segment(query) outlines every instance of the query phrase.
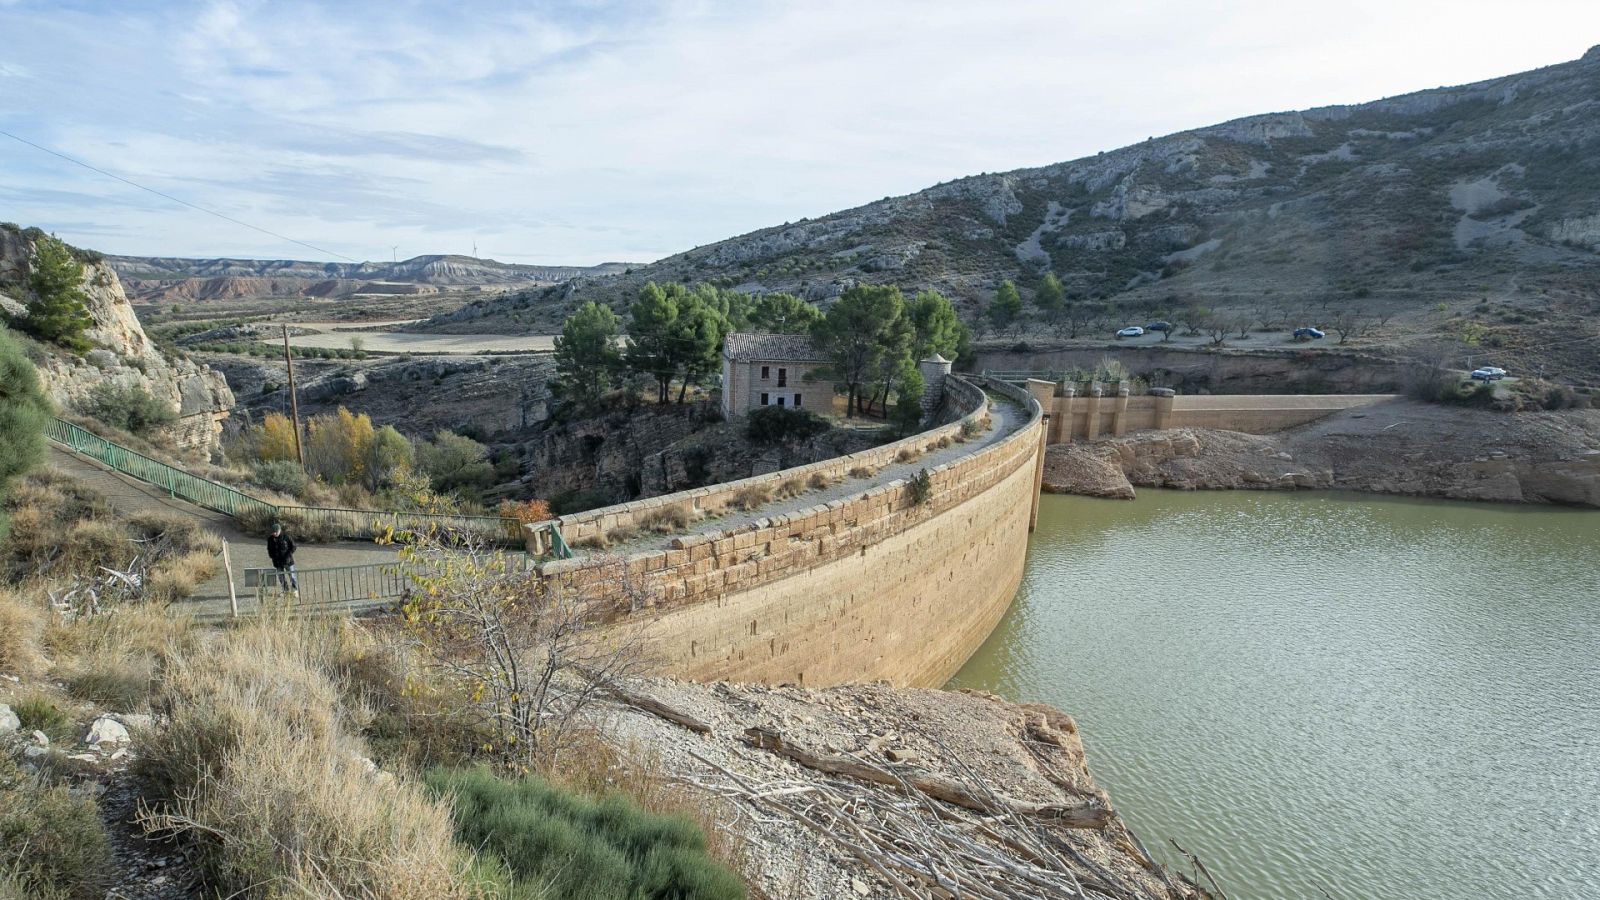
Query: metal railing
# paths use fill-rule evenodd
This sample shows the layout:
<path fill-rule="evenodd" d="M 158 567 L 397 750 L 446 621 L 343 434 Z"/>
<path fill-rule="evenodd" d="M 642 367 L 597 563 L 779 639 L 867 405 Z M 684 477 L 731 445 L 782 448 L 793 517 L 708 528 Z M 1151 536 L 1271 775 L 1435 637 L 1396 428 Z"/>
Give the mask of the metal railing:
<path fill-rule="evenodd" d="M 170 495 L 236 518 L 245 514 L 254 513 L 270 516 L 276 513 L 278 507 L 232 488 L 194 475 L 112 442 L 69 422 L 53 418 L 46 423 L 45 433 L 48 438 L 80 454 L 101 462 L 113 469 L 166 490 Z"/>
<path fill-rule="evenodd" d="M 296 569 L 295 574 L 299 587 L 299 596 L 293 598 L 294 602 L 309 604 L 328 604 L 362 600 L 385 600 L 401 597 L 411 583 L 398 563 Z M 245 568 L 244 573 L 244 586 L 255 591 L 258 603 L 280 596 L 291 596 L 274 568 Z"/>
<path fill-rule="evenodd" d="M 527 537 L 520 523 L 513 518 L 277 505 L 251 496 L 229 486 L 197 476 L 110 441 L 70 422 L 52 417 L 45 426 L 46 437 L 82 455 L 98 461 L 119 472 L 166 490 L 169 495 L 238 519 L 246 516 L 260 521 L 281 518 L 311 533 L 330 534 L 345 538 L 369 539 L 388 532 L 440 532 L 467 535 L 503 545 L 522 545 Z M 571 555 L 554 522 L 548 523 L 557 554 Z"/>

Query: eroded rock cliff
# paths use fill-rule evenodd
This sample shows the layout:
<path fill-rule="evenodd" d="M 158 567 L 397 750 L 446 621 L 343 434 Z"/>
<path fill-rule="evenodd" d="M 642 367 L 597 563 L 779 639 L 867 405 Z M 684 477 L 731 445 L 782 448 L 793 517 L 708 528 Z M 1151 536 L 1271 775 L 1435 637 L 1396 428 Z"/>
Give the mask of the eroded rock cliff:
<path fill-rule="evenodd" d="M 1600 508 L 1600 410 L 1510 413 L 1465 409 L 1398 400 L 1339 414 L 1280 434 L 1258 435 L 1198 429 L 1137 433 L 1099 443 L 1055 446 L 1047 454 L 1043 486 L 1047 491 L 1132 499 L 1136 486 L 1184 489 L 1340 489 L 1469 500 L 1546 503 Z"/>
<path fill-rule="evenodd" d="M 220 451 L 221 424 L 234 404 L 234 397 L 222 375 L 192 361 L 163 354 L 145 333 L 113 269 L 103 260 L 81 253 L 77 256 L 83 267 L 82 288 L 93 324 L 84 335 L 95 347 L 81 357 L 49 346 L 34 357 L 48 394 L 61 410 L 69 412 L 84 408 L 96 386 L 110 384 L 143 389 L 172 409 L 178 419 L 165 430 L 174 444 L 209 454 Z M 27 299 L 26 284 L 39 235 L 38 231 L 0 228 L 0 300 L 0 313 L 9 318 L 20 316 Z"/>

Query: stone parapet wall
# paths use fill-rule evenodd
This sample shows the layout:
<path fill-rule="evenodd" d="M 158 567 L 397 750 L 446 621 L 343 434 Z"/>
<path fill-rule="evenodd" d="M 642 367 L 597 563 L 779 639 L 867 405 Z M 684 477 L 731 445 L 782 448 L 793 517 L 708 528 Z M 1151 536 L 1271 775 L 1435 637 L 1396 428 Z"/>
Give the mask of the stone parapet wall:
<path fill-rule="evenodd" d="M 943 465 L 927 469 L 930 491 L 922 503 L 915 502 L 908 481 L 896 480 L 848 497 L 724 530 L 675 538 L 670 549 L 645 552 L 615 562 L 593 557 L 544 564 L 544 577 L 603 600 L 614 593 L 617 629 L 642 628 L 654 669 L 681 677 L 821 685 L 882 679 L 903 685 L 936 686 L 949 678 L 987 637 L 1010 604 L 1023 572 L 1041 443 L 1041 410 L 1024 391 L 997 383 L 986 386 L 1016 400 L 1032 413 L 1024 425 L 1003 439 Z M 972 409 L 958 421 L 874 451 L 883 463 L 906 447 L 918 447 L 959 432 L 962 422 L 987 413 L 982 390 L 961 378 L 948 383 Z M 656 604 L 650 610 L 625 609 L 624 581 Z M 846 468 L 865 463 L 858 455 L 826 463 Z M 799 469 L 761 478 L 792 478 Z M 613 507 L 612 516 L 634 513 Z"/>
<path fill-rule="evenodd" d="M 723 513 L 746 491 L 763 487 L 775 489 L 783 483 L 798 478 L 803 482 L 817 473 L 836 481 L 845 478 L 853 468 L 880 468 L 893 461 L 904 450 L 924 450 L 945 438 L 955 439 L 967 421 L 981 420 L 987 413 L 987 399 L 980 389 L 958 378 L 946 381 L 946 402 L 962 415 L 959 419 L 898 441 L 828 460 L 737 480 L 596 509 L 561 517 L 559 521 L 563 536 L 570 544 L 584 541 L 620 528 L 636 528 L 664 508 L 685 506 L 702 514 L 713 515 Z"/>

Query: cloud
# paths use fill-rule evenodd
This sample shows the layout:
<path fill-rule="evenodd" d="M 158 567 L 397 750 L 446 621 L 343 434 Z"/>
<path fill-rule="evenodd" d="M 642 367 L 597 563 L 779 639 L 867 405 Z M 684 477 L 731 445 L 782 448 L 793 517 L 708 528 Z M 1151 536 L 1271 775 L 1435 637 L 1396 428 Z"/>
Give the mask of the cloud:
<path fill-rule="evenodd" d="M 0 96 L 0 126 L 157 189 L 356 258 L 469 249 L 475 239 L 501 257 L 564 263 L 649 259 L 778 222 L 817 215 L 968 174 L 1046 164 L 1241 115 L 1382 96 L 1489 77 L 1574 58 L 1600 26 L 1600 5 L 1547 0 L 1506 18 L 1490 0 L 1463 0 L 1446 19 L 1419 0 L 1355 0 L 1339 8 L 1304 2 L 1098 4 L 1037 0 L 977 4 L 927 0 L 775 2 L 417 2 L 46 2 L 0 5 L 0 78 L 16 79 Z M 102 221 L 107 252 L 277 256 L 304 253 L 14 145 L 0 147 L 0 183 L 29 185 L 0 195 L 0 217 L 52 228 L 59 222 Z"/>

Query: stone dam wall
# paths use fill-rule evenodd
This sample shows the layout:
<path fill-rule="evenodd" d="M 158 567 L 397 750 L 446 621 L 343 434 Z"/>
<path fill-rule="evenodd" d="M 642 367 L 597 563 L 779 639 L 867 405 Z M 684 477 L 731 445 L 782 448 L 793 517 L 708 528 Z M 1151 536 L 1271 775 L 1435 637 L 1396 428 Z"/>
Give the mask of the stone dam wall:
<path fill-rule="evenodd" d="M 1065 385 L 1035 380 L 1029 382 L 1036 398 L 1049 412 L 1047 443 L 1058 444 L 1120 436 L 1129 432 L 1175 428 L 1198 428 L 1264 434 L 1286 430 L 1341 411 L 1395 399 L 1392 394 L 1230 395 L 1129 396 L 1126 386 L 1106 385 L 1098 392 L 1090 385 Z"/>
<path fill-rule="evenodd" d="M 904 686 L 939 686 L 958 670 L 989 635 L 1012 601 L 1022 574 L 1042 463 L 1042 410 L 1026 391 L 998 381 L 983 386 L 1020 404 L 1027 418 L 1015 432 L 928 471 L 930 491 L 919 504 L 907 480 L 895 480 L 840 499 L 716 531 L 675 537 L 668 549 L 643 552 L 615 561 L 598 555 L 546 564 L 540 570 L 560 584 L 628 604 L 626 584 L 652 600 L 653 608 L 618 613 L 617 632 L 640 628 L 654 670 L 682 678 L 825 686 L 844 682 L 882 680 Z M 971 380 L 951 378 L 947 388 L 961 418 L 895 443 L 824 462 L 563 518 L 560 525 L 570 541 L 637 522 L 665 506 L 687 503 L 710 513 L 722 510 L 747 488 L 776 486 L 818 472 L 842 478 L 853 468 L 892 463 L 903 450 L 922 450 L 959 437 L 963 424 L 987 416 L 987 397 Z"/>

